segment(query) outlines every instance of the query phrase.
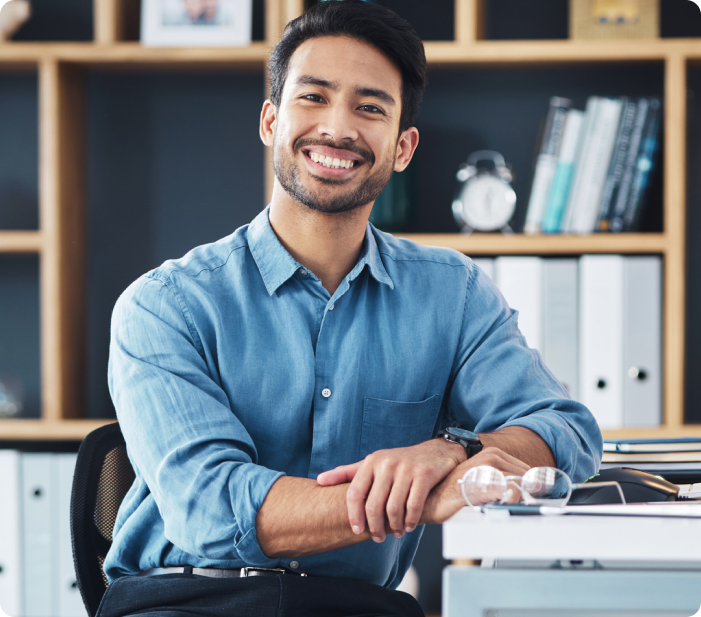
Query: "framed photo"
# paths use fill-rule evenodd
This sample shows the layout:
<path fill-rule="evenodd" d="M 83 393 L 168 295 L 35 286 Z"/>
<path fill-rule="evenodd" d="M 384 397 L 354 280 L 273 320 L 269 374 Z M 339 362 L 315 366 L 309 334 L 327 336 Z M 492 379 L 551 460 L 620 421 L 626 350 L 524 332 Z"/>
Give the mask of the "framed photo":
<path fill-rule="evenodd" d="M 245 46 L 251 43 L 251 24 L 252 0 L 142 0 L 141 31 L 141 42 L 147 46 L 166 46 L 170 47 L 193 46 Z"/>

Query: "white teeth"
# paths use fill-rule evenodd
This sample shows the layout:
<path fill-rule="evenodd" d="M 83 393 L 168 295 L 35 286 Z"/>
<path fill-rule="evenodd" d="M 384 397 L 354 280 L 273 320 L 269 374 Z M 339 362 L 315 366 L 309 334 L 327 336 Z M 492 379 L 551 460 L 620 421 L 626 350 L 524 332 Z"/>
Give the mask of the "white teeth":
<path fill-rule="evenodd" d="M 313 161 L 330 168 L 344 168 L 349 169 L 354 166 L 354 161 L 345 159 L 334 158 L 327 156 L 321 155 L 313 151 L 309 152 L 309 158 Z"/>

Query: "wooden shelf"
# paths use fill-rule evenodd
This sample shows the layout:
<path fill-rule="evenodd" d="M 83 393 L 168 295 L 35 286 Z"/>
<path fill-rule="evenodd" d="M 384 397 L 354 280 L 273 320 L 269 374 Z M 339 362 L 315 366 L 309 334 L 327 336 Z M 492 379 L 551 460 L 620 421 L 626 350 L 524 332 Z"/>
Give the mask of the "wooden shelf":
<path fill-rule="evenodd" d="M 598 253 L 665 253 L 668 243 L 665 234 L 602 234 L 580 235 L 535 235 L 529 236 L 521 234 L 475 234 L 470 235 L 460 234 L 397 234 L 419 244 L 440 246 L 454 249 L 469 255 L 528 254 L 575 254 Z"/>
<path fill-rule="evenodd" d="M 42 249 L 42 234 L 38 231 L 0 231 L 0 253 L 40 253 Z"/>
<path fill-rule="evenodd" d="M 650 39 L 646 40 L 538 41 L 479 41 L 467 43 L 451 42 L 425 42 L 427 59 L 430 65 L 542 63 L 553 64 L 584 62 L 661 61 L 669 57 L 683 56 L 692 60 L 701 58 L 701 39 Z M 84 43 L 53 43 L 13 42 L 0 44 L 0 64 L 35 65 L 47 58 L 86 65 L 144 65 L 154 67 L 189 65 L 221 66 L 238 65 L 263 68 L 268 58 L 271 46 L 267 42 L 259 41 L 244 47 L 189 47 L 173 48 L 145 47 L 138 42 L 121 42 L 108 44 Z"/>
<path fill-rule="evenodd" d="M 115 422 L 114 419 L 95 420 L 85 419 L 52 421 L 48 420 L 18 419 L 0 419 L 0 440 L 81 440 L 90 432 L 102 426 Z"/>
<path fill-rule="evenodd" d="M 144 47 L 138 42 L 123 42 L 106 45 L 90 43 L 12 43 L 0 44 L 0 64 L 32 65 L 48 59 L 88 66 L 102 65 L 135 67 L 141 65 L 151 68 L 156 68 L 190 66 L 194 67 L 209 66 L 213 68 L 232 66 L 263 70 L 267 61 L 270 49 L 266 43 L 256 42 L 246 47 L 194 48 L 174 48 Z"/>

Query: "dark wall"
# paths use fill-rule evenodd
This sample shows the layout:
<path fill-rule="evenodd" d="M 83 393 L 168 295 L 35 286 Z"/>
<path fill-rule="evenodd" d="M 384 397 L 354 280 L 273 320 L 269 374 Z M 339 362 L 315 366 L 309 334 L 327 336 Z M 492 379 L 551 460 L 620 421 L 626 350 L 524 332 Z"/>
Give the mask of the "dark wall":
<path fill-rule="evenodd" d="M 167 259 L 178 258 L 197 245 L 217 240 L 250 221 L 264 206 L 264 149 L 258 135 L 258 121 L 264 93 L 263 74 L 212 73 L 208 74 L 124 74 L 91 72 L 88 82 L 88 368 L 88 408 L 90 417 L 112 416 L 113 410 L 107 389 L 106 375 L 111 311 L 118 296 L 134 279 Z"/>

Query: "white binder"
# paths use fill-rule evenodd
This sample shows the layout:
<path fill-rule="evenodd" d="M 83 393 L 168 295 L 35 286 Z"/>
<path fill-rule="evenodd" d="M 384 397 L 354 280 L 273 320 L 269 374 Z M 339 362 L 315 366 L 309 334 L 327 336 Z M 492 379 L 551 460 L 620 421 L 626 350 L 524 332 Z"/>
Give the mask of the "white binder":
<path fill-rule="evenodd" d="M 495 282 L 511 308 L 519 311 L 518 323 L 521 333 L 525 336 L 528 346 L 538 350 L 542 350 L 542 259 L 538 257 L 497 257 L 495 261 Z"/>
<path fill-rule="evenodd" d="M 579 334 L 578 323 L 578 260 L 574 258 L 546 259 L 542 260 L 543 312 L 543 358 L 546 365 L 566 388 L 572 398 L 576 400 L 579 396 L 578 385 L 579 380 L 578 369 L 579 348 L 578 343 Z"/>
<path fill-rule="evenodd" d="M 0 522 L 0 610 L 8 615 L 15 617 L 23 614 L 21 586 L 21 523 L 22 519 L 20 511 L 20 453 L 12 450 L 0 450 Z"/>
<path fill-rule="evenodd" d="M 590 409 L 601 428 L 607 429 L 623 427 L 623 333 L 624 257 L 619 255 L 585 255 L 580 260 L 580 345 L 581 353 L 579 389 L 581 402 Z"/>
<path fill-rule="evenodd" d="M 623 423 L 627 426 L 660 426 L 662 418 L 662 332 L 662 262 L 659 256 L 625 257 L 624 288 L 623 384 Z"/>
<path fill-rule="evenodd" d="M 55 454 L 55 467 L 58 476 L 57 491 L 57 513 L 53 519 L 57 527 L 55 533 L 58 540 L 58 549 L 56 553 L 55 584 L 54 597 L 57 602 L 56 617 L 86 617 L 87 614 L 77 585 L 73 559 L 70 529 L 70 499 L 77 454 Z"/>
<path fill-rule="evenodd" d="M 23 564 L 23 591 L 24 617 L 55 617 L 55 607 L 53 587 L 55 556 L 55 539 L 52 532 L 52 519 L 56 514 L 56 502 L 53 494 L 56 489 L 57 474 L 52 472 L 53 455 L 49 453 L 22 453 L 21 458 L 23 524 L 22 546 L 24 555 Z"/>

